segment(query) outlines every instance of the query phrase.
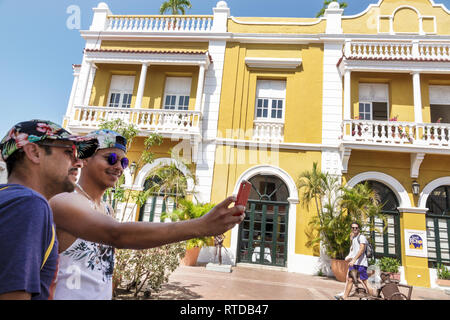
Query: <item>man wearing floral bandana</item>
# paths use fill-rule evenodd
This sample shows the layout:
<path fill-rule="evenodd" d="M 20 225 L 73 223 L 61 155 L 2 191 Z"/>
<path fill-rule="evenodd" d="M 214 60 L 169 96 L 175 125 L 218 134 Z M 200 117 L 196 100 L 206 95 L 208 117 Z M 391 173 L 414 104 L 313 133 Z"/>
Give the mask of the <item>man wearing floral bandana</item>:
<path fill-rule="evenodd" d="M 58 263 L 58 243 L 53 222 L 52 212 L 47 201 L 57 193 L 73 191 L 75 186 L 70 175 L 70 170 L 81 162 L 78 158 L 83 152 L 85 156 L 90 156 L 95 150 L 98 141 L 92 139 L 91 144 L 87 147 L 86 143 L 90 138 L 75 137 L 59 126 L 49 121 L 41 120 L 32 120 L 16 124 L 1 141 L 0 145 L 1 155 L 7 166 L 8 176 L 8 183 L 0 185 L 0 299 L 52 299 Z"/>
<path fill-rule="evenodd" d="M 207 214 L 201 218 L 192 220 L 169 223 L 135 222 L 119 223 L 111 217 L 112 210 L 102 199 L 104 192 L 115 184 L 129 163 L 126 157 L 126 139 L 114 131 L 106 130 L 100 130 L 87 135 L 87 137 L 95 137 L 98 142 L 98 149 L 93 156 L 84 160 L 78 184 L 75 193 L 63 193 L 52 198 L 50 202 L 54 215 L 59 242 L 60 262 L 54 299 L 112 299 L 113 252 L 115 248 L 143 249 L 150 248 L 201 236 L 213 236 L 221 234 L 232 228 L 243 220 L 245 207 L 241 206 L 227 208 L 231 203 L 236 201 L 235 197 L 229 197 L 215 207 Z"/>

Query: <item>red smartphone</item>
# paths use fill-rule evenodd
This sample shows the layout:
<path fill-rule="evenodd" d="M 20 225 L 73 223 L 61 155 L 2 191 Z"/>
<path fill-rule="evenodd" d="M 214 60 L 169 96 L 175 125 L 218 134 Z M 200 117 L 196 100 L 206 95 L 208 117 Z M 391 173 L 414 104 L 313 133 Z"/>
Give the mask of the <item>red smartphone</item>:
<path fill-rule="evenodd" d="M 241 205 L 245 207 L 247 204 L 248 199 L 250 194 L 251 189 L 251 185 L 248 181 L 244 180 L 243 180 L 240 185 L 239 190 L 237 195 L 237 199 L 235 203 L 235 206 Z"/>

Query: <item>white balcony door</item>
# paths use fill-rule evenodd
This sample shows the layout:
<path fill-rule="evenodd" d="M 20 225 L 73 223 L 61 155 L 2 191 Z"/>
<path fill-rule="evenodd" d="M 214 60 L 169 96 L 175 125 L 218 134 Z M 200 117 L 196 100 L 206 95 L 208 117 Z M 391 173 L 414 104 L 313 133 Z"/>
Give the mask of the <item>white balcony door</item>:
<path fill-rule="evenodd" d="M 255 115 L 255 120 L 266 120 L 276 122 L 284 122 L 285 107 L 286 91 L 286 81 L 274 80 L 257 80 L 256 98 Z"/>
<path fill-rule="evenodd" d="M 191 87 L 192 77 L 167 77 L 166 80 L 164 96 L 164 109 L 171 110 L 188 110 L 189 106 L 189 103 Z"/>
<path fill-rule="evenodd" d="M 359 120 L 372 120 L 387 121 L 389 116 L 389 93 L 387 84 L 378 84 L 361 83 L 359 86 Z"/>
<path fill-rule="evenodd" d="M 123 108 L 131 108 L 131 101 L 135 79 L 135 76 L 128 76 L 112 75 L 111 81 L 108 102 L 108 107 Z"/>

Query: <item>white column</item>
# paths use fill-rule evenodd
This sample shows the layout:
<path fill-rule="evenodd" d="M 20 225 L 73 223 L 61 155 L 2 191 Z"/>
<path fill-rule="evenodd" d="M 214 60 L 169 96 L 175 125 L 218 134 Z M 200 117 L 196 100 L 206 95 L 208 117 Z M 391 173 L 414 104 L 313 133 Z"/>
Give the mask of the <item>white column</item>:
<path fill-rule="evenodd" d="M 343 119 L 346 120 L 350 120 L 351 118 L 351 72 L 350 70 L 346 70 L 344 76 L 344 110 Z"/>
<path fill-rule="evenodd" d="M 199 66 L 199 70 L 198 81 L 196 97 L 195 111 L 202 111 L 202 102 L 203 92 L 205 73 L 205 64 L 204 66 L 203 64 Z"/>
<path fill-rule="evenodd" d="M 417 123 L 421 123 L 423 122 L 422 113 L 422 103 L 421 88 L 420 73 L 416 72 L 415 72 L 411 75 L 413 75 L 413 86 L 414 102 L 414 106 L 415 122 Z"/>
<path fill-rule="evenodd" d="M 85 91 L 85 100 L 83 101 L 83 105 L 88 106 L 89 106 L 89 102 L 91 97 L 93 84 L 95 79 L 95 75 L 96 73 L 97 67 L 94 62 L 90 64 L 89 74 L 88 74 L 86 86 Z"/>
<path fill-rule="evenodd" d="M 84 83 L 83 84 L 81 97 L 80 101 L 80 105 L 83 106 L 87 106 L 86 101 L 86 95 L 89 81 L 91 73 L 92 67 L 92 62 L 86 62 L 87 68 L 87 73 L 84 79 Z"/>
<path fill-rule="evenodd" d="M 148 64 L 147 63 L 143 63 L 142 65 L 140 77 L 137 94 L 135 105 L 135 108 L 139 109 L 140 108 L 141 108 L 144 91 L 146 79 L 147 72 L 148 68 Z"/>
<path fill-rule="evenodd" d="M 74 103 L 75 96 L 78 85 L 80 70 L 80 66 L 73 66 L 73 74 L 74 78 L 71 92 L 70 97 L 67 108 L 65 117 L 68 121 L 72 120 L 69 118 L 71 117 Z"/>

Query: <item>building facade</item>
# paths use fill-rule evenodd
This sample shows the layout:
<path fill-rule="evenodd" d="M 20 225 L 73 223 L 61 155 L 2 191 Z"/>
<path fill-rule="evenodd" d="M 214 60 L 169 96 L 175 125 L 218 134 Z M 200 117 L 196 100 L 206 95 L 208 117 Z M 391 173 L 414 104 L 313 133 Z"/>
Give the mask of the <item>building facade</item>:
<path fill-rule="evenodd" d="M 430 0 L 380 0 L 359 14 L 347 17 L 336 2 L 331 3 L 322 18 L 257 18 L 233 17 L 225 1 L 219 1 L 210 16 L 134 16 L 114 15 L 104 2 L 95 7 L 91 28 L 80 32 L 86 43 L 81 64 L 73 65 L 74 81 L 63 125 L 74 133 L 85 133 L 97 128 L 102 119 L 121 119 L 134 125 L 140 131 L 129 153 L 130 160 L 136 160 L 143 149 L 143 140 L 151 133 L 160 133 L 164 139 L 163 145 L 154 148 L 157 160 L 136 172 L 125 171 L 125 187 L 137 190 L 145 189 L 152 168 L 174 163 L 186 176 L 196 176 L 188 182 L 188 190 L 201 202 L 218 203 L 228 195 L 236 194 L 241 180 L 249 180 L 253 186 L 245 221 L 226 234 L 227 256 L 232 263 L 247 263 L 270 266 L 293 272 L 315 274 L 325 261 L 316 250 L 306 245 L 311 231 L 308 223 L 316 210 L 302 206 L 296 183 L 298 176 L 317 162 L 323 171 L 340 177 L 343 185 L 352 186 L 367 180 L 381 196 L 388 223 L 385 234 L 374 234 L 377 255 L 395 257 L 401 261 L 402 281 L 417 286 L 435 286 L 437 263 L 449 264 L 450 150 L 450 10 Z M 169 207 L 155 196 L 133 214 L 136 219 L 158 221 L 158 214 Z M 214 248 L 204 248 L 200 258 L 210 260 Z M 188 167 L 175 156 L 181 156 L 193 165 Z"/>

